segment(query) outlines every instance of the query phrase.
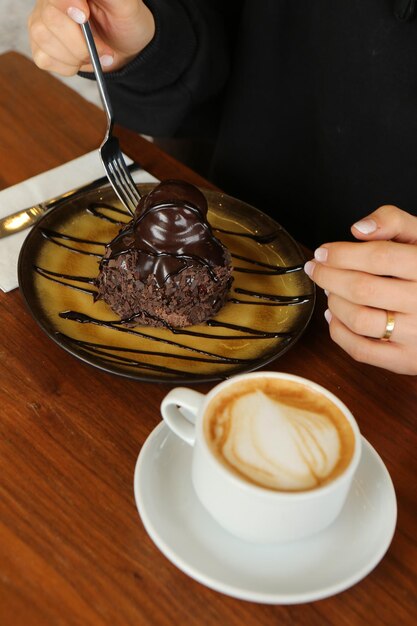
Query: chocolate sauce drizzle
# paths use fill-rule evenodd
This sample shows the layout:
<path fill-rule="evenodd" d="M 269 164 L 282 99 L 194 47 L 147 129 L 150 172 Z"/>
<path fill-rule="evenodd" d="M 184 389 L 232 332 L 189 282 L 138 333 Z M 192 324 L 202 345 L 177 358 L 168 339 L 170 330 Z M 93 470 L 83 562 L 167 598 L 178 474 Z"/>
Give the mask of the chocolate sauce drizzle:
<path fill-rule="evenodd" d="M 148 363 L 140 360 L 123 356 L 114 352 L 126 351 L 134 354 L 138 354 L 158 356 L 160 359 L 167 358 L 173 358 L 188 361 L 212 363 L 229 365 L 231 363 L 242 364 L 243 360 L 235 360 L 227 361 L 222 359 L 217 361 L 203 357 L 195 357 L 188 355 L 168 355 L 162 352 L 141 350 L 135 350 L 76 340 L 64 334 L 58 334 L 64 342 L 69 344 L 76 345 L 81 353 L 94 356 L 99 358 L 101 362 L 105 362 L 109 364 L 116 363 L 134 368 L 149 370 L 161 373 L 179 375 L 177 374 L 189 375 L 193 378 L 199 378 L 199 375 L 191 372 L 152 363 Z"/>
<path fill-rule="evenodd" d="M 168 354 L 163 352 L 116 346 L 78 340 L 62 333 L 57 333 L 58 336 L 70 343 L 84 347 L 96 352 L 111 353 L 116 351 L 137 354 L 149 355 L 181 360 L 199 362 L 226 364 L 242 364 L 251 363 L 251 359 L 232 358 L 203 351 L 196 348 L 184 345 L 164 339 L 159 339 L 162 343 L 166 343 L 199 354 L 198 357 L 191 355 L 174 353 Z M 114 358 L 122 358 L 118 355 L 114 355 Z M 154 340 L 155 338 L 149 335 L 149 338 Z M 202 355 L 210 355 L 206 357 Z"/>
<path fill-rule="evenodd" d="M 292 337 L 295 333 L 278 331 L 274 332 L 262 331 L 255 329 L 211 319 L 206 322 L 207 326 L 224 328 L 234 330 L 242 334 L 235 335 L 231 334 L 222 335 L 190 330 L 186 328 L 177 328 L 170 325 L 164 320 L 153 316 L 149 316 L 161 322 L 165 328 L 175 335 L 193 336 L 196 337 L 214 339 L 254 339 L 281 338 Z M 76 311 L 65 311 L 58 314 L 62 318 L 84 324 L 91 324 L 106 327 L 141 336 L 154 339 L 154 337 L 125 325 L 133 321 L 135 316 L 124 320 L 104 321 Z M 189 348 L 178 344 L 174 344 L 180 347 Z"/>
<path fill-rule="evenodd" d="M 267 302 L 262 302 L 250 300 L 243 300 L 236 298 L 231 298 L 230 301 L 237 304 L 247 304 L 269 306 L 291 306 L 305 303 L 311 300 L 311 294 L 296 296 L 290 296 L 256 292 L 241 288 L 236 287 L 234 290 L 235 293 L 244 295 L 248 295 L 257 299 L 267 300 Z"/>
<path fill-rule="evenodd" d="M 74 276 L 66 274 L 57 273 L 50 270 L 45 269 L 38 266 L 33 266 L 35 272 L 51 281 L 71 288 L 84 293 L 90 294 L 94 297 L 98 291 L 96 289 L 92 290 L 80 287 L 67 282 L 72 280 L 83 283 L 87 283 L 95 286 L 95 279 L 93 278 L 78 276 Z"/>
<path fill-rule="evenodd" d="M 299 264 L 292 266 L 279 266 L 266 263 L 262 262 L 239 255 L 232 253 L 231 256 L 238 259 L 257 266 L 267 268 L 273 270 L 272 274 L 287 274 L 299 271 L 303 268 L 303 264 Z M 243 268 L 238 268 L 237 272 L 238 270 L 243 271 Z"/>
<path fill-rule="evenodd" d="M 103 254 L 93 252 L 90 250 L 85 250 L 70 246 L 62 242 L 65 241 L 77 243 L 104 247 L 107 243 L 96 241 L 83 239 L 53 230 L 42 228 L 40 231 L 43 237 L 56 245 L 67 249 L 73 252 L 90 256 L 94 256 L 101 259 Z"/>
<path fill-rule="evenodd" d="M 206 328 L 222 328 L 226 332 L 221 334 L 187 328 L 175 328 L 160 319 L 167 333 L 164 337 L 157 336 L 137 326 L 132 327 L 127 324 L 135 320 L 102 320 L 77 311 L 68 310 L 58 313 L 61 318 L 77 324 L 90 324 L 151 341 L 162 346 L 165 344 L 181 351 L 173 353 L 125 347 L 76 339 L 62 332 L 55 332 L 56 339 L 77 353 L 111 367 L 117 364 L 119 372 L 146 371 L 165 376 L 167 380 L 187 378 L 193 380 L 215 379 L 228 377 L 237 371 L 249 371 L 272 359 L 276 353 L 276 343 L 269 354 L 262 353 L 261 358 L 247 359 L 226 356 L 198 348 L 198 342 L 191 346 L 169 337 L 190 336 L 206 340 L 223 341 L 239 340 L 254 341 L 279 338 L 281 351 L 298 335 L 300 328 L 290 331 L 268 331 L 223 321 L 218 318 L 206 321 Z M 278 307 L 299 306 L 310 302 L 315 297 L 313 293 L 294 296 L 267 293 L 236 287 L 228 301 L 233 305 L 272 306 Z M 41 235 L 54 245 L 66 248 L 72 253 L 92 256 L 102 259 L 103 253 L 93 251 L 95 247 L 105 248 L 107 242 L 79 238 L 75 236 L 46 228 L 40 228 Z M 57 272 L 35 265 L 33 270 L 45 279 L 70 289 L 80 291 L 94 298 L 97 294 L 96 277 L 79 276 Z M 284 275 L 300 271 L 304 265 L 277 266 L 235 254 L 228 245 L 232 257 L 253 267 L 234 266 L 233 271 L 256 275 Z M 92 216 L 116 224 L 126 224 L 126 230 L 130 227 L 129 217 L 126 212 L 106 203 L 93 202 L 85 210 Z M 227 234 L 232 238 L 246 237 L 261 245 L 270 244 L 280 233 L 280 228 L 267 233 L 244 233 L 216 228 L 216 232 Z M 195 373 L 191 369 L 174 368 L 163 364 L 164 359 L 187 363 L 193 362 L 214 364 L 221 369 L 216 371 L 216 375 Z M 162 363 L 151 363 L 141 360 L 140 356 L 156 356 Z M 242 295 L 248 298 L 240 299 L 234 295 Z M 209 265 L 209 260 L 197 254 Z M 85 285 L 91 285 L 93 289 L 88 289 Z"/>
<path fill-rule="evenodd" d="M 110 204 L 102 202 L 93 202 L 88 205 L 86 212 L 94 216 L 105 220 L 114 224 L 127 224 L 131 217 L 125 210 L 117 208 Z M 113 218 L 106 213 L 106 210 L 110 211 L 127 219 L 122 220 Z"/>
<path fill-rule="evenodd" d="M 127 349 L 88 342 L 75 340 L 67 335 L 60 334 L 61 339 L 66 343 L 70 345 L 76 345 L 79 351 L 87 355 L 99 357 L 100 361 L 109 364 L 116 363 L 127 366 L 130 368 L 143 369 L 173 375 L 183 375 L 197 380 L 201 378 L 200 374 L 194 373 L 189 369 L 183 370 L 153 363 L 149 363 L 134 358 L 124 357 L 118 354 L 114 354 L 115 349 L 119 352 L 123 350 L 136 354 L 156 356 L 160 359 L 173 359 L 191 362 L 206 363 L 211 364 L 215 363 L 217 367 L 234 365 L 253 366 L 253 360 L 227 358 L 219 355 L 217 359 L 206 358 L 202 356 L 196 357 L 188 355 L 170 354 L 154 351 Z"/>
<path fill-rule="evenodd" d="M 263 244 L 268 244 L 273 242 L 279 235 L 282 229 L 277 229 L 268 233 L 264 234 L 244 233 L 239 233 L 232 231 L 227 230 L 218 228 L 215 228 L 216 232 L 219 232 L 225 234 L 231 235 L 235 237 L 248 238 L 258 243 Z"/>

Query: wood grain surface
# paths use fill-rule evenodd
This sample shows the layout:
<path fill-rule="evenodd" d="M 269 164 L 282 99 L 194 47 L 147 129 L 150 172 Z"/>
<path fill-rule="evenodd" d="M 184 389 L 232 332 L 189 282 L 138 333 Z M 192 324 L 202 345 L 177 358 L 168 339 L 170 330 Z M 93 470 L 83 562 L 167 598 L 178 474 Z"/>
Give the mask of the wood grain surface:
<path fill-rule="evenodd" d="M 144 530 L 135 505 L 133 493 L 133 469 L 142 444 L 160 420 L 159 404 L 171 385 L 136 382 L 107 374 L 83 363 L 61 349 L 41 331 L 25 307 L 18 290 L 0 296 L 0 622 L 1 626 L 70 625 L 92 626 L 195 625 L 263 626 L 278 625 L 326 626 L 414 624 L 417 613 L 416 584 L 417 379 L 356 363 L 330 341 L 323 315 L 325 300 L 320 293 L 312 322 L 296 346 L 267 368 L 303 375 L 329 388 L 345 402 L 356 416 L 363 434 L 381 455 L 393 479 L 398 502 L 398 522 L 394 539 L 384 559 L 366 578 L 352 588 L 329 599 L 295 606 L 273 606 L 240 601 L 208 589 L 179 571 L 157 549 Z M 0 188 L 4 188 L 97 148 L 105 130 L 104 114 L 56 79 L 36 68 L 31 61 L 14 52 L 0 56 Z M 209 183 L 133 132 L 118 128 L 122 149 L 158 178 L 176 177 L 210 187 Z M 211 385 L 201 385 L 198 390 L 207 391 Z"/>

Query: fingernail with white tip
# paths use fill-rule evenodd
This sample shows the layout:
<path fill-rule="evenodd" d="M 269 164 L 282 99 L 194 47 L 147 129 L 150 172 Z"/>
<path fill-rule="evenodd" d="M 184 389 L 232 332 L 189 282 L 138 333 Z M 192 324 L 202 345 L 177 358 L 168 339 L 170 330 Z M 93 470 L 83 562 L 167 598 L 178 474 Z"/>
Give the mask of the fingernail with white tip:
<path fill-rule="evenodd" d="M 353 225 L 353 227 L 363 234 L 369 234 L 375 232 L 377 228 L 377 226 L 376 222 L 372 219 L 363 219 L 365 220 L 361 220 Z"/>
<path fill-rule="evenodd" d="M 104 67 L 110 67 L 113 63 L 114 59 L 113 56 L 109 55 L 104 55 L 100 57 L 100 62 L 103 68 Z"/>
<path fill-rule="evenodd" d="M 312 261 L 308 261 L 304 266 L 304 270 L 306 274 L 310 277 L 312 277 L 316 264 Z"/>
<path fill-rule="evenodd" d="M 314 253 L 314 257 L 317 261 L 322 262 L 323 262 L 327 261 L 328 255 L 328 250 L 325 248 L 317 248 Z"/>
<path fill-rule="evenodd" d="M 332 314 L 329 309 L 326 309 L 325 313 L 324 311 L 324 316 L 328 324 L 329 322 L 329 325 L 332 319 Z"/>
<path fill-rule="evenodd" d="M 84 24 L 87 20 L 85 13 L 79 9 L 75 7 L 69 7 L 67 11 L 67 15 L 74 21 L 79 24 Z"/>

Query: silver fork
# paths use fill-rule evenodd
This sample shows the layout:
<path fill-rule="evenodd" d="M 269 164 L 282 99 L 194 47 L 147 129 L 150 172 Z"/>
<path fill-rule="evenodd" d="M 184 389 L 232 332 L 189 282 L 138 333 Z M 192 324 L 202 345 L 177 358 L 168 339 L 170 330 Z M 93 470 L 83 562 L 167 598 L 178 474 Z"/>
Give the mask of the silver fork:
<path fill-rule="evenodd" d="M 81 25 L 91 59 L 99 91 L 99 93 L 107 118 L 107 130 L 103 141 L 99 149 L 100 155 L 109 181 L 118 197 L 131 214 L 134 215 L 136 208 L 141 197 L 128 169 L 125 162 L 119 146 L 119 141 L 112 133 L 114 122 L 114 117 L 101 66 L 90 25 L 88 21 Z"/>

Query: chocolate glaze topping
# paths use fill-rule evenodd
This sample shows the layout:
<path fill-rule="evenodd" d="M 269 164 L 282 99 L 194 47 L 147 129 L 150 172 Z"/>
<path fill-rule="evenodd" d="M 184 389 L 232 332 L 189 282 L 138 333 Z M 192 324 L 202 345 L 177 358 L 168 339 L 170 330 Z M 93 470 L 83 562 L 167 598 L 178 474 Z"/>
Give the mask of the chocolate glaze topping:
<path fill-rule="evenodd" d="M 208 208 L 206 199 L 199 189 L 183 181 L 165 180 L 140 200 L 134 217 L 108 245 L 101 265 L 106 265 L 119 256 L 131 250 L 138 251 L 138 267 L 140 267 L 141 280 L 146 281 L 147 276 L 153 274 L 160 288 L 169 278 L 178 274 L 190 266 L 205 265 L 214 281 L 217 277 L 210 271 L 213 267 L 227 265 L 230 261 L 229 253 L 220 241 L 215 237 L 207 220 L 207 212 Z"/>

